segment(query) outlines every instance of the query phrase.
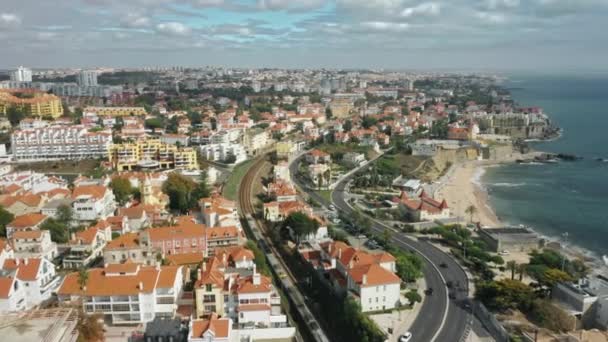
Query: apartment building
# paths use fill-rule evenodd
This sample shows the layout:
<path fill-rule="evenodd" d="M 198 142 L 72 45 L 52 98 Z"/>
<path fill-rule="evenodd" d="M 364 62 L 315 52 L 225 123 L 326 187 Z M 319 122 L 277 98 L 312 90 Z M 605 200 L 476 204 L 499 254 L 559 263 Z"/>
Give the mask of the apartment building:
<path fill-rule="evenodd" d="M 63 106 L 60 98 L 54 95 L 43 92 L 33 89 L 0 89 L 0 113 L 6 115 L 9 107 L 16 107 L 25 112 L 28 116 L 37 117 L 48 117 L 57 118 L 63 115 Z"/>
<path fill-rule="evenodd" d="M 111 189 L 107 187 L 99 185 L 82 185 L 74 187 L 72 194 L 73 203 L 72 204 L 75 220 L 84 221 L 92 221 L 105 219 L 113 215 L 116 208 L 116 204 L 114 195 Z"/>
<path fill-rule="evenodd" d="M 151 254 L 155 255 L 159 253 L 164 256 L 165 255 L 196 253 L 202 253 L 206 255 L 207 244 L 206 239 L 206 226 L 202 224 L 197 224 L 187 218 L 183 218 L 174 226 L 155 228 L 151 228 L 141 232 L 139 237 L 141 246 L 148 249 Z"/>
<path fill-rule="evenodd" d="M 212 161 L 216 161 L 223 162 L 228 160 L 232 160 L 236 164 L 247 160 L 247 152 L 245 148 L 241 144 L 227 143 L 222 143 L 220 144 L 211 144 L 200 146 L 200 150 L 203 157 L 208 160 Z"/>
<path fill-rule="evenodd" d="M 9 239 L 13 237 L 14 233 L 21 231 L 35 231 L 40 230 L 40 227 L 48 217 L 39 213 L 28 213 L 22 215 L 16 216 L 10 223 L 6 225 L 6 232 Z"/>
<path fill-rule="evenodd" d="M 12 258 L 5 260 L 0 271 L 0 311 L 20 311 L 30 309 L 35 306 L 50 298 L 52 294 L 57 288 L 61 279 L 56 273 L 54 264 L 45 258 Z"/>
<path fill-rule="evenodd" d="M 270 278 L 262 275 L 256 271 L 255 265 L 252 261 L 240 268 L 230 259 L 221 259 L 217 255 L 203 264 L 197 275 L 197 279 L 194 285 L 196 313 L 196 318 L 215 313 L 232 319 L 239 328 L 250 328 L 261 325 L 271 328 L 287 327 L 287 317 L 281 313 L 280 297 Z"/>
<path fill-rule="evenodd" d="M 214 194 L 210 197 L 200 199 L 198 203 L 204 218 L 204 223 L 209 227 L 213 227 L 217 226 L 221 227 L 234 226 L 240 227 L 240 223 L 237 211 L 236 202 L 226 199 L 218 194 Z"/>
<path fill-rule="evenodd" d="M 73 233 L 69 242 L 68 241 L 69 252 L 63 257 L 63 267 L 68 268 L 77 269 L 81 267 L 85 267 L 90 265 L 98 258 L 103 256 L 103 249 L 108 242 L 112 240 L 112 230 L 110 225 L 104 221 L 101 222 L 80 232 Z"/>
<path fill-rule="evenodd" d="M 30 161 L 53 160 L 97 158 L 105 156 L 112 142 L 112 135 L 110 131 L 91 132 L 85 127 L 81 125 L 72 125 L 70 126 L 54 126 L 14 131 L 11 136 L 11 141 L 14 158 L 17 161 Z"/>
<path fill-rule="evenodd" d="M 14 255 L 19 258 L 45 258 L 52 261 L 58 254 L 57 244 L 51 240 L 51 233 L 47 230 L 29 230 L 27 231 L 16 231 L 12 234 L 11 241 L 14 251 Z"/>
<path fill-rule="evenodd" d="M 124 263 L 128 261 L 136 263 L 151 265 L 156 259 L 156 254 L 150 252 L 148 248 L 146 248 L 140 244 L 139 234 L 128 232 L 108 242 L 103 249 L 103 259 L 106 264 Z"/>
<path fill-rule="evenodd" d="M 159 138 L 151 138 L 130 143 L 115 144 L 111 145 L 107 151 L 109 161 L 117 171 L 131 171 L 137 168 L 144 169 L 177 169 L 194 170 L 198 169 L 197 153 L 193 148 L 183 147 L 163 143 Z"/>
<path fill-rule="evenodd" d="M 95 116 L 99 117 L 104 116 L 115 117 L 138 116 L 143 116 L 148 115 L 144 107 L 86 107 L 83 111 L 83 116 Z"/>
<path fill-rule="evenodd" d="M 182 291 L 183 281 L 182 268 L 177 266 L 145 266 L 134 263 L 127 263 L 123 264 L 108 264 L 103 267 L 87 270 L 88 278 L 85 286 L 80 287 L 77 272 L 67 275 L 57 292 L 58 300 L 63 303 L 76 301 L 82 298 L 84 312 L 89 314 L 101 313 L 105 319 L 115 324 L 138 324 L 152 321 L 155 317 L 166 318 L 174 318 L 177 306 L 177 301 Z"/>

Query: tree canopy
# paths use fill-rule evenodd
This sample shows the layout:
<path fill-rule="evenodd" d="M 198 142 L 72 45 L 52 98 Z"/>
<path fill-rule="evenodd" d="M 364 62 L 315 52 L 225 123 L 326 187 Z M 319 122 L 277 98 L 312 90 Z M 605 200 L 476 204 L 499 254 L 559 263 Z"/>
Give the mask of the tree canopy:
<path fill-rule="evenodd" d="M 174 172 L 168 175 L 168 179 L 164 183 L 162 187 L 163 192 L 167 194 L 169 198 L 169 207 L 173 210 L 184 213 L 196 206 L 198 200 L 193 193 L 197 188 L 197 183 L 191 179 L 178 173 Z"/>
<path fill-rule="evenodd" d="M 14 215 L 5 209 L 4 207 L 0 206 L 0 236 L 5 237 L 6 237 L 6 225 L 8 224 L 14 220 Z"/>
<path fill-rule="evenodd" d="M 296 238 L 298 243 L 299 243 L 301 239 L 312 233 L 315 233 L 319 227 L 319 222 L 311 218 L 307 215 L 301 212 L 296 212 L 291 214 L 290 214 L 284 222 L 284 227 L 289 227 L 293 232 Z"/>

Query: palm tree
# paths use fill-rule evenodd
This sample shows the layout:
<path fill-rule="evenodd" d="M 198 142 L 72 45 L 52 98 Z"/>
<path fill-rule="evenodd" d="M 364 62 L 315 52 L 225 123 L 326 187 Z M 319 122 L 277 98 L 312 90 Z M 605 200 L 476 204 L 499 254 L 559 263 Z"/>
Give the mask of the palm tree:
<path fill-rule="evenodd" d="M 514 261 L 508 261 L 506 264 L 507 268 L 511 270 L 511 280 L 514 280 L 515 276 L 515 270 L 517 267 L 517 263 Z"/>
<path fill-rule="evenodd" d="M 469 205 L 464 212 L 470 215 L 470 221 L 472 224 L 473 220 L 473 215 L 477 212 L 477 208 L 473 205 Z"/>
<path fill-rule="evenodd" d="M 519 281 L 522 281 L 523 279 L 524 274 L 526 273 L 526 269 L 527 265 L 525 264 L 519 264 L 517 268 L 518 269 L 519 277 Z"/>
<path fill-rule="evenodd" d="M 78 274 L 78 283 L 81 290 L 84 294 L 88 280 L 89 276 L 87 270 L 83 267 L 79 269 Z"/>

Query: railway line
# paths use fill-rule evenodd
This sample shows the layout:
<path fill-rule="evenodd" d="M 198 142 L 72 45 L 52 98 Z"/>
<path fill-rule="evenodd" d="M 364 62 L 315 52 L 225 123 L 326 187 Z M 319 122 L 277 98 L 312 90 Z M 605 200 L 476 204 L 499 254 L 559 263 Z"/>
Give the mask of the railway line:
<path fill-rule="evenodd" d="M 266 228 L 265 224 L 255 217 L 255 208 L 252 199 L 252 189 L 262 167 L 265 161 L 265 156 L 260 156 L 253 164 L 243 178 L 240 183 L 238 194 L 238 203 L 241 215 L 249 227 L 254 239 L 267 258 L 273 275 L 281 285 L 283 291 L 287 295 L 291 305 L 295 307 L 298 317 L 300 325 L 305 327 L 314 341 L 326 342 L 330 341 L 313 315 L 307 305 L 304 297 L 300 292 L 297 286 L 297 279 L 290 270 L 266 233 Z M 299 340 L 303 340 L 302 335 L 298 333 L 295 337 Z"/>

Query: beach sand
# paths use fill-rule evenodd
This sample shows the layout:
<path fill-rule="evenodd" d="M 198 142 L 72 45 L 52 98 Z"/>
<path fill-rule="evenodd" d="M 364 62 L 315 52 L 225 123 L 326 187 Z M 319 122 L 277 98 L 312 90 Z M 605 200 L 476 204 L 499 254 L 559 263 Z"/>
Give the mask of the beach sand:
<path fill-rule="evenodd" d="M 468 222 L 471 218 L 471 215 L 466 212 L 468 207 L 472 205 L 476 208 L 476 212 L 472 216 L 473 221 L 485 226 L 494 227 L 500 226 L 500 222 L 493 210 L 488 203 L 488 195 L 478 182 L 478 179 L 483 172 L 482 164 L 477 161 L 472 161 L 453 166 L 446 176 L 443 180 L 439 188 L 435 193 L 435 198 L 440 199 L 445 199 L 454 215 L 465 218 Z"/>

